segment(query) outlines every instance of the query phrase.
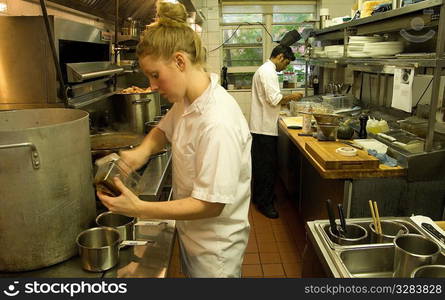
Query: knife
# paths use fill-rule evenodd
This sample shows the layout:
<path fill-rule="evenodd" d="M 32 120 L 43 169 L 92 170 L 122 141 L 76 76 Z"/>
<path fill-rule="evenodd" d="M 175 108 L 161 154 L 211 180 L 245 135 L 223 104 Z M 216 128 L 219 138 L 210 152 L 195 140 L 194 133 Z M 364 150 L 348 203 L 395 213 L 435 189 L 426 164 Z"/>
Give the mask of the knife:
<path fill-rule="evenodd" d="M 339 215 L 340 223 L 341 223 L 341 227 L 343 231 L 343 233 L 346 233 L 346 223 L 344 215 L 343 208 L 342 204 L 339 203 L 337 206 Z"/>
<path fill-rule="evenodd" d="M 339 233 L 337 229 L 337 225 L 335 221 L 335 218 L 333 210 L 332 211 L 331 201 L 332 200 L 328 199 L 326 201 L 326 206 L 330 223 L 331 232 L 335 235 L 339 236 Z"/>
<path fill-rule="evenodd" d="M 423 222 L 421 225 L 422 227 L 423 228 L 440 241 L 445 244 L 445 236 L 438 231 L 437 230 L 434 226 L 428 223 Z"/>
<path fill-rule="evenodd" d="M 362 146 L 355 143 L 344 140 L 339 140 L 339 142 L 343 143 L 352 147 L 356 148 L 360 150 L 363 150 L 363 147 Z"/>

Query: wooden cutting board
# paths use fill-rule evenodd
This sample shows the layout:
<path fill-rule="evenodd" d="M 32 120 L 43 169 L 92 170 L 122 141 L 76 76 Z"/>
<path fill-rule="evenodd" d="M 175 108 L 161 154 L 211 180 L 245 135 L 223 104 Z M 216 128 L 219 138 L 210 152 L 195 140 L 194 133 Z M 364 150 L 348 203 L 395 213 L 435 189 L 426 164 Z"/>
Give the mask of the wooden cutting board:
<path fill-rule="evenodd" d="M 366 152 L 362 150 L 357 150 L 357 155 L 350 157 L 341 155 L 336 153 L 336 149 L 342 147 L 349 147 L 342 143 L 330 141 L 309 141 L 305 143 L 305 148 L 321 166 L 327 169 L 378 169 L 380 163 L 378 159 L 370 155 Z"/>

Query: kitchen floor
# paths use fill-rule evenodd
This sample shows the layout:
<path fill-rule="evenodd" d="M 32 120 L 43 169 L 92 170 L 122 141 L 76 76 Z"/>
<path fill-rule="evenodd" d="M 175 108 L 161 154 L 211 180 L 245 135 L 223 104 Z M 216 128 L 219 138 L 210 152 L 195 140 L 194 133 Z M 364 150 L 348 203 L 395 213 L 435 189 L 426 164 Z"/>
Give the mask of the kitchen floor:
<path fill-rule="evenodd" d="M 258 212 L 254 205 L 251 205 L 249 212 L 249 219 L 251 226 L 250 236 L 243 263 L 242 270 L 242 277 L 247 278 L 300 278 L 302 270 L 302 255 L 305 244 L 305 235 L 304 224 L 298 215 L 296 205 L 289 197 L 282 183 L 278 182 L 276 186 L 276 193 L 277 199 L 275 205 L 279 213 L 279 219 L 269 219 Z M 178 278 L 184 277 L 180 270 L 179 263 L 179 251 L 177 245 L 175 245 L 169 272 L 169 277 Z"/>

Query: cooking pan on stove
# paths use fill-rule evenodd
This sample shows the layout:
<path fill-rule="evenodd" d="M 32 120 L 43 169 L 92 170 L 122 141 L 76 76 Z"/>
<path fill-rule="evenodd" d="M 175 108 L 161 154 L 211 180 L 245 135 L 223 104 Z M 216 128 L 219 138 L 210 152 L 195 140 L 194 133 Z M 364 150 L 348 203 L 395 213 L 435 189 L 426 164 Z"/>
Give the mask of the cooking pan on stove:
<path fill-rule="evenodd" d="M 141 144 L 142 140 L 144 139 L 144 135 L 136 133 L 130 132 L 109 132 L 105 133 L 97 134 L 90 136 L 91 142 L 91 149 L 92 153 L 93 161 L 97 159 L 112 153 L 116 153 L 123 150 L 131 149 Z"/>

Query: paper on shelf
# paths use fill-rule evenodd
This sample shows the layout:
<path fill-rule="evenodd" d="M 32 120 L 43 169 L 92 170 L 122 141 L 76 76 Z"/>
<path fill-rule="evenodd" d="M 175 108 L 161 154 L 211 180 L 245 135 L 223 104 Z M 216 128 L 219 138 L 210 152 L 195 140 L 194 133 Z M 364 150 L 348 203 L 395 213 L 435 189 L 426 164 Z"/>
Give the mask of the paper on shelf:
<path fill-rule="evenodd" d="M 413 100 L 412 93 L 412 88 L 414 76 L 414 68 L 394 68 L 394 77 L 393 94 L 391 107 L 402 110 L 407 112 L 411 112 L 413 103 L 412 98 Z"/>

